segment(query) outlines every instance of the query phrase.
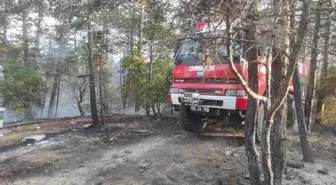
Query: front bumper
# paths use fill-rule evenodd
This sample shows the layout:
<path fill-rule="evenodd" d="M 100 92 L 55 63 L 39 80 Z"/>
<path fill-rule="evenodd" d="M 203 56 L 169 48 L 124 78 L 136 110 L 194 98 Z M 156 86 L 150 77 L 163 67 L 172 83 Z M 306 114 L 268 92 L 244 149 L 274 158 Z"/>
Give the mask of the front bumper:
<path fill-rule="evenodd" d="M 186 103 L 186 104 L 192 106 L 205 107 L 221 109 L 232 110 L 247 110 L 247 97 L 224 96 L 203 95 L 199 95 L 197 98 L 197 104 L 193 104 L 194 100 L 189 100 L 191 101 Z M 169 99 L 171 104 L 174 105 L 181 105 L 184 98 L 185 97 L 181 94 L 169 94 Z"/>

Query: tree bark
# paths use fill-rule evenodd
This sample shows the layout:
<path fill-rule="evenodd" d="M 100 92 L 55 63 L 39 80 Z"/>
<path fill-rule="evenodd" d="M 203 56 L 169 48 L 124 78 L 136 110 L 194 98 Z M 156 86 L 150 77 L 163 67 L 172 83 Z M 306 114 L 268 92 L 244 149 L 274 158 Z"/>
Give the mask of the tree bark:
<path fill-rule="evenodd" d="M 313 99 L 315 95 L 315 88 L 316 78 L 315 74 L 317 65 L 318 52 L 317 50 L 318 46 L 320 29 L 321 13 L 320 11 L 317 11 L 315 17 L 314 35 L 313 38 L 313 47 L 311 50 L 310 70 L 309 75 L 309 81 L 308 81 L 306 97 L 305 104 L 305 111 L 307 130 L 309 134 L 310 128 L 310 127 L 312 112 Z M 318 7 L 321 7 L 322 2 L 318 1 Z"/>
<path fill-rule="evenodd" d="M 79 92 L 78 97 L 76 96 L 77 103 L 78 109 L 82 117 L 83 116 L 85 115 L 85 109 L 82 104 L 84 101 L 85 95 L 87 91 L 87 83 L 85 78 L 83 78 L 83 85 L 79 84 L 78 90 Z M 76 90 L 77 89 L 74 89 L 74 93 Z"/>
<path fill-rule="evenodd" d="M 143 34 L 144 22 L 145 6 L 142 4 L 140 5 L 141 7 L 140 19 L 139 26 L 139 33 L 138 31 L 139 35 L 138 48 L 138 52 L 141 56 L 142 52 L 142 46 Z M 139 92 L 136 91 L 135 94 L 135 106 L 134 108 L 135 112 L 139 112 L 140 111 L 141 103 L 139 96 Z M 147 107 L 146 108 L 147 110 Z"/>
<path fill-rule="evenodd" d="M 99 67 L 100 65 L 99 76 L 99 92 L 100 108 L 100 114 L 101 118 L 100 116 L 101 125 L 104 125 L 104 100 L 103 96 L 102 81 L 102 61 L 100 61 Z"/>
<path fill-rule="evenodd" d="M 327 74 L 328 64 L 328 57 L 329 57 L 328 53 L 330 45 L 331 26 L 331 11 L 329 11 L 327 15 L 327 20 L 326 29 L 324 35 L 325 41 L 324 39 L 323 53 L 322 70 L 321 68 L 320 82 L 321 86 L 324 82 L 325 76 Z M 317 101 L 316 112 L 318 114 L 322 112 L 323 111 L 324 103 L 324 98 L 325 98 L 322 93 L 321 97 L 319 97 Z M 320 123 L 320 121 L 318 118 L 318 123 Z"/>
<path fill-rule="evenodd" d="M 96 92 L 95 72 L 95 67 L 92 55 L 92 47 L 93 43 L 92 34 L 92 25 L 91 25 L 93 10 L 93 2 L 92 0 L 88 0 L 87 8 L 88 18 L 87 28 L 88 44 L 88 60 L 89 76 L 89 80 L 90 86 L 89 84 L 90 94 L 90 102 L 91 112 L 92 124 L 96 125 L 97 127 L 99 124 L 99 120 L 97 107 Z"/>
<path fill-rule="evenodd" d="M 285 160 L 285 155 L 286 157 L 284 138 L 286 134 L 286 128 L 287 108 L 286 104 L 282 104 L 278 109 L 274 115 L 273 121 L 274 122 L 271 128 L 271 132 L 272 132 L 270 140 L 271 146 L 271 151 L 272 155 L 271 157 L 272 163 L 273 179 L 273 183 L 276 185 L 282 184 L 282 172 Z M 282 54 L 278 53 L 280 50 L 274 50 L 273 56 L 275 56 L 272 65 L 271 85 L 272 87 L 271 92 L 272 102 L 276 101 L 276 99 L 280 96 L 279 92 L 282 87 L 283 80 L 286 75 L 286 71 L 287 67 L 286 66 L 287 60 Z M 283 101 L 287 102 L 286 99 Z"/>
<path fill-rule="evenodd" d="M 28 32 L 28 15 L 26 11 L 27 10 L 23 10 L 22 19 L 22 30 L 23 36 L 22 34 L 23 40 L 22 46 L 23 48 L 23 61 L 25 66 L 30 68 L 31 67 L 32 67 L 30 63 L 29 62 L 29 49 Z"/>
<path fill-rule="evenodd" d="M 54 74 L 53 83 L 52 89 L 49 102 L 48 112 L 47 117 L 50 118 L 52 117 L 54 111 L 55 97 L 56 99 L 57 88 L 58 80 L 59 76 L 56 74 L 55 76 Z"/>
<path fill-rule="evenodd" d="M 7 0 L 2 0 L 3 14 L 4 14 L 3 17 L 3 41 L 5 48 L 5 53 L 4 51 L 5 55 L 3 61 L 4 62 L 8 61 L 7 60 L 8 54 L 8 39 L 7 37 L 8 33 L 7 35 L 8 30 L 7 25 L 8 27 L 7 20 L 8 22 L 7 17 L 7 9 L 5 1 Z"/>
<path fill-rule="evenodd" d="M 138 38 L 139 36 L 138 40 L 139 38 L 138 43 L 138 51 L 140 55 L 142 51 L 142 46 L 143 42 L 142 44 L 143 35 L 144 21 L 145 7 L 142 3 L 140 6 L 141 6 L 140 18 L 139 25 Z"/>
<path fill-rule="evenodd" d="M 262 162 L 264 177 L 264 184 L 267 185 L 272 185 L 274 184 L 273 179 L 273 175 L 271 157 L 271 153 L 270 134 L 271 128 L 273 124 L 273 121 L 269 120 L 263 125 L 263 131 L 261 144 Z M 265 111 L 266 112 L 268 111 L 270 106 L 266 102 Z"/>
<path fill-rule="evenodd" d="M 57 118 L 58 110 L 60 94 L 61 79 L 61 77 L 59 74 L 57 85 L 57 96 L 56 103 L 55 114 L 55 118 Z"/>
<path fill-rule="evenodd" d="M 300 141 L 302 150 L 303 160 L 305 162 L 309 162 L 313 163 L 314 159 L 313 152 L 311 148 L 308 140 L 308 136 L 307 127 L 306 127 L 304 114 L 302 98 L 302 92 L 299 80 L 299 76 L 298 65 L 297 63 L 293 78 L 294 88 L 294 94 L 295 104 L 296 108 L 297 120 L 299 127 L 300 137 Z"/>
<path fill-rule="evenodd" d="M 244 134 L 245 144 L 245 149 L 248 161 L 248 166 L 250 181 L 250 185 L 261 185 L 260 176 L 260 170 L 258 164 L 258 155 L 256 147 L 256 114 L 258 105 L 258 101 L 254 98 L 252 96 L 248 96 L 248 108 L 245 120 Z M 250 43 L 246 49 L 251 48 L 247 54 L 247 58 L 249 62 L 248 65 L 248 82 L 250 89 L 254 92 L 258 92 L 258 62 L 250 62 L 253 61 L 257 61 L 258 55 L 257 47 Z M 248 18 L 249 24 L 250 29 L 246 34 L 246 40 L 256 40 L 256 27 L 254 23 L 255 19 L 256 19 L 255 14 L 257 8 L 256 3 L 252 3 L 250 10 L 251 14 L 250 13 Z"/>
<path fill-rule="evenodd" d="M 34 69 L 38 69 L 38 65 L 40 56 L 40 35 L 42 30 L 41 25 L 43 17 L 43 6 L 41 1 L 38 1 L 38 19 L 36 27 L 37 27 L 36 33 L 35 44 L 35 62 L 36 63 L 32 64 Z"/>
<path fill-rule="evenodd" d="M 257 185 L 261 184 L 260 179 L 260 172 L 258 164 L 258 154 L 256 148 L 255 138 L 256 132 L 256 114 L 257 110 L 256 109 L 258 106 L 257 100 L 250 96 L 248 96 L 248 105 L 249 109 L 247 110 L 247 114 L 245 120 L 245 127 L 244 131 L 245 139 L 245 148 L 248 160 L 248 167 L 250 179 L 250 184 Z M 251 62 L 249 63 L 248 72 L 248 79 L 250 86 L 251 90 L 255 91 L 253 92 L 258 92 L 258 79 L 257 75 L 258 71 L 258 63 L 256 62 Z M 257 57 L 256 48 L 252 48 L 250 52 L 250 56 L 248 61 L 255 61 Z"/>

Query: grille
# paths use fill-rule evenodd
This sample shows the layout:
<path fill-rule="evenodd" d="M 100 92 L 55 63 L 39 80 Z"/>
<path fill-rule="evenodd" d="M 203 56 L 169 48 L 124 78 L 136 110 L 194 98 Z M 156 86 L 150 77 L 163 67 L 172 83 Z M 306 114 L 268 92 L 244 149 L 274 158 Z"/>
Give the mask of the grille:
<path fill-rule="evenodd" d="M 221 84 L 236 84 L 238 83 L 236 79 L 208 79 L 196 78 L 194 79 L 174 79 L 175 83 L 204 83 Z"/>
<path fill-rule="evenodd" d="M 198 93 L 215 93 L 215 90 L 217 89 L 204 89 L 190 88 L 185 88 L 187 89 L 183 88 L 185 91 L 185 92 L 189 92 L 193 93 L 197 92 Z"/>

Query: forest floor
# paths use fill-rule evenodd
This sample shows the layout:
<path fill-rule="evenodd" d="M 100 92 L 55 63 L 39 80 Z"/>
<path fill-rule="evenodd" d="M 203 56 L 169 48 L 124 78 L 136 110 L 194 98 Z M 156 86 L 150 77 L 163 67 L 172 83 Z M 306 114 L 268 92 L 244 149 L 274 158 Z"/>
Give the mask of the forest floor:
<path fill-rule="evenodd" d="M 110 121 L 107 128 L 102 130 L 96 128 L 84 129 L 82 123 L 46 123 L 16 127 L 6 130 L 4 137 L 0 137 L 0 185 L 4 184 L 65 185 L 71 184 L 90 185 L 102 184 L 119 185 L 135 185 L 150 184 L 155 185 L 188 184 L 217 185 L 249 184 L 247 168 L 247 162 L 244 145 L 244 139 L 240 138 L 209 137 L 199 136 L 181 131 L 180 127 L 176 123 L 176 118 L 163 118 L 159 120 L 151 120 L 143 118 L 136 118 L 126 121 Z M 316 163 L 312 164 L 305 163 L 301 169 L 286 167 L 283 179 L 283 184 L 336 185 L 336 137 L 334 132 L 324 128 L 315 128 L 310 136 L 310 142 L 315 153 Z M 287 144 L 287 160 L 300 162 L 302 158 L 298 136 L 294 134 L 289 134 Z M 39 142 L 30 143 L 21 141 L 24 137 L 36 134 L 46 134 L 46 139 Z"/>

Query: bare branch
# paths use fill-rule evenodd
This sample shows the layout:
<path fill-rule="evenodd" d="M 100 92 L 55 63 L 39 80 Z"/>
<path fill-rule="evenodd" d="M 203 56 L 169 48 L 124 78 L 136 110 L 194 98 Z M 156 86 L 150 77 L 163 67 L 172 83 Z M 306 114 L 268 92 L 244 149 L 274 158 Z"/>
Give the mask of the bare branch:
<path fill-rule="evenodd" d="M 229 37 L 221 36 L 206 36 L 204 37 L 186 37 L 178 39 L 175 41 L 179 41 L 187 39 L 193 39 L 197 40 L 204 39 L 221 39 L 219 38 L 230 40 L 236 41 L 240 42 L 251 43 L 259 44 L 260 42 L 261 41 L 249 40 L 241 39 L 237 39 Z"/>
<path fill-rule="evenodd" d="M 240 82 L 244 89 L 248 94 L 249 95 L 254 98 L 261 101 L 266 101 L 267 99 L 266 97 L 262 96 L 259 95 L 251 90 L 246 82 L 241 75 L 240 75 L 235 67 L 233 62 L 232 51 L 231 40 L 232 42 L 230 30 L 231 28 L 230 18 L 228 14 L 227 15 L 226 21 L 227 39 L 228 39 L 227 46 L 227 53 L 228 57 L 229 65 L 232 71 L 236 76 Z"/>
<path fill-rule="evenodd" d="M 305 36 L 307 32 L 308 23 L 309 23 L 308 19 L 310 11 L 311 1 L 312 0 L 308 1 L 310 2 L 304 3 L 303 13 L 302 11 L 301 18 L 299 24 L 299 26 L 297 40 L 293 46 L 291 54 L 289 60 L 289 64 L 286 76 L 285 77 L 284 82 L 281 89 L 279 94 L 279 98 L 274 102 L 273 102 L 271 107 L 267 114 L 267 121 L 271 121 L 276 112 L 281 106 L 284 102 L 286 98 L 286 96 L 288 92 L 288 88 L 291 80 L 294 73 L 295 67 L 297 61 L 298 55 L 301 49 L 302 44 Z"/>

